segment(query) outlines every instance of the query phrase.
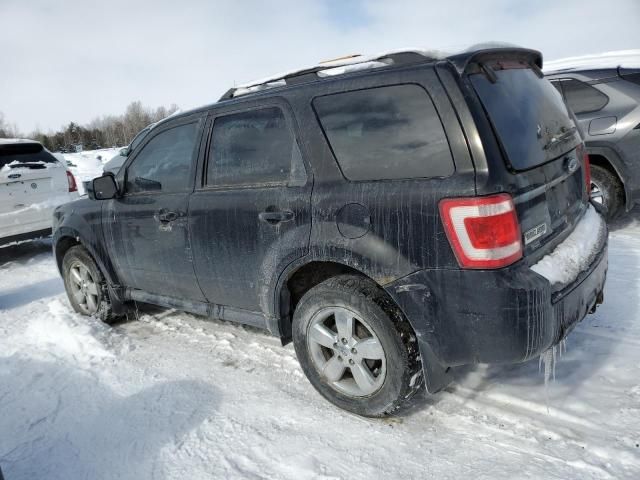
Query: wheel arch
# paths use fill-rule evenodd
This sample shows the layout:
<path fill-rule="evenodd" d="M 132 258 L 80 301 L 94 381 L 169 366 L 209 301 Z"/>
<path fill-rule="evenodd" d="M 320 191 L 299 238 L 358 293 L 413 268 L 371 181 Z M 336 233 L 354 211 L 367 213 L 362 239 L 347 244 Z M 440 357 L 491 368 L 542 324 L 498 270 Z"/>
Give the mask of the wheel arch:
<path fill-rule="evenodd" d="M 89 253 L 104 276 L 109 286 L 113 286 L 118 285 L 119 281 L 109 259 L 99 255 L 96 247 L 92 242 L 88 241 L 75 229 L 68 227 L 62 227 L 54 233 L 54 254 L 59 271 L 62 275 L 62 263 L 64 256 L 69 249 L 74 246 L 79 245 L 83 246 Z"/>
<path fill-rule="evenodd" d="M 354 266 L 331 259 L 313 259 L 292 265 L 282 274 L 276 289 L 275 302 L 275 310 L 278 320 L 278 330 L 283 346 L 291 341 L 291 326 L 295 309 L 303 295 L 315 286 L 328 279 L 340 275 L 348 274 L 365 278 L 377 286 L 381 291 L 386 292 L 383 286 L 370 275 Z M 389 295 L 390 299 L 401 312 L 400 308 Z"/>
<path fill-rule="evenodd" d="M 609 147 L 601 146 L 593 146 L 587 145 L 587 150 L 589 157 L 589 161 L 591 165 L 602 167 L 614 175 L 620 182 L 623 188 L 624 200 L 624 204 L 627 211 L 632 207 L 632 196 L 626 181 L 626 168 L 616 152 Z"/>

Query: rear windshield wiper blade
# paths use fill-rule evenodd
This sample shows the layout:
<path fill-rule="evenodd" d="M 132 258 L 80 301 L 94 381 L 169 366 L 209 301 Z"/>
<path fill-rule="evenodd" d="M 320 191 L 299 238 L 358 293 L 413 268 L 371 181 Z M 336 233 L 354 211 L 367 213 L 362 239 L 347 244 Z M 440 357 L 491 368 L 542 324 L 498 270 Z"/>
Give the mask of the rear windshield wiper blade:
<path fill-rule="evenodd" d="M 577 127 L 573 127 L 568 130 L 558 135 L 553 136 L 544 146 L 543 149 L 546 150 L 557 145 L 558 144 L 569 139 L 573 137 L 573 136 L 577 131 Z"/>

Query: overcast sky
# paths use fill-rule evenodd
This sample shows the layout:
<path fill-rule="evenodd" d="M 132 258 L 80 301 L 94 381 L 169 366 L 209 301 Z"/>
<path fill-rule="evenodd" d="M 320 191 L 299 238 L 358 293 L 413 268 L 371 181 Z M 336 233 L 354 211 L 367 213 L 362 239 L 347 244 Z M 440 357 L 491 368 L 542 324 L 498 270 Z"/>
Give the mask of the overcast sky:
<path fill-rule="evenodd" d="M 225 0 L 63 0 L 0 0 L 0 109 L 8 122 L 16 123 L 21 131 L 57 129 L 71 120 L 83 124 L 97 116 L 122 113 L 129 102 L 136 99 L 151 107 L 176 103 L 183 109 L 215 101 L 228 87 L 292 68 L 314 64 L 321 60 L 353 53 L 371 53 L 405 47 L 423 47 L 453 50 L 484 41 L 505 41 L 541 50 L 547 59 L 613 50 L 640 48 L 640 0 L 487 0 L 467 1 L 445 0 L 314 0 L 229 1 Z"/>

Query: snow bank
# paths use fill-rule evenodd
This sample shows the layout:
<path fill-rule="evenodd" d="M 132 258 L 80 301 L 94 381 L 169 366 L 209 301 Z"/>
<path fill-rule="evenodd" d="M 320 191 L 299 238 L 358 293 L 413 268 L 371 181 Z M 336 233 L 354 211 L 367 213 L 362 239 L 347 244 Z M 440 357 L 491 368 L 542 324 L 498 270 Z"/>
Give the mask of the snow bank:
<path fill-rule="evenodd" d="M 640 49 L 605 52 L 598 54 L 571 57 L 545 62 L 543 70 L 547 73 L 559 71 L 597 69 L 616 68 L 620 67 L 627 68 L 640 68 Z"/>
<path fill-rule="evenodd" d="M 595 210 L 593 206 L 589 205 L 588 209 L 571 234 L 551 253 L 545 256 L 537 263 L 531 267 L 532 270 L 546 278 L 552 285 L 559 284 L 567 284 L 576 279 L 580 272 L 586 270 L 597 254 L 602 243 L 602 238 L 606 233 L 606 228 L 604 220 Z"/>

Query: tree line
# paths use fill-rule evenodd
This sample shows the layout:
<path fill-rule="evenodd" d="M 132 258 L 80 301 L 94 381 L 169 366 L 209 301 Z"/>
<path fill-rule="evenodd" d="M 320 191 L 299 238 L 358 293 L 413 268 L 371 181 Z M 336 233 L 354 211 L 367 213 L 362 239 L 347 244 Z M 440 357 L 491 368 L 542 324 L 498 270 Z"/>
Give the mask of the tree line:
<path fill-rule="evenodd" d="M 146 126 L 159 121 L 177 111 L 178 107 L 174 104 L 168 107 L 161 106 L 155 109 L 144 107 L 139 100 L 129 103 L 123 115 L 108 115 L 96 118 L 84 126 L 75 122 L 71 122 L 58 131 L 45 133 L 38 131 L 33 132 L 27 137 L 38 141 L 51 151 L 68 150 L 81 143 L 85 149 L 91 149 L 109 147 L 118 147 L 128 145 L 135 135 Z M 0 138 L 25 138 L 14 124 L 10 124 L 5 120 L 4 115 L 0 111 Z"/>

